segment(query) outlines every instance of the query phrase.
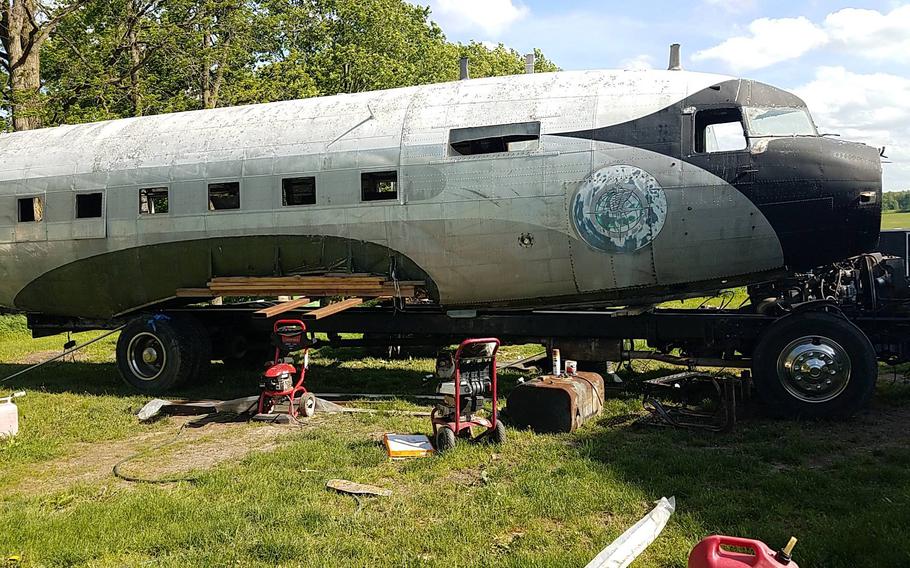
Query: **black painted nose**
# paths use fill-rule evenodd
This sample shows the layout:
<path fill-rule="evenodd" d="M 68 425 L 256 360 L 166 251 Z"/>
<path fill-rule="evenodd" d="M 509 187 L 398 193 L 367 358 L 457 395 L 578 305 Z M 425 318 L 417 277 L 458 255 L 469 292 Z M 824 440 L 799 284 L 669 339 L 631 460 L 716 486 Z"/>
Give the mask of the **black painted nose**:
<path fill-rule="evenodd" d="M 805 138 L 772 139 L 764 152 L 752 153 L 756 171 L 753 188 L 754 199 L 777 233 L 783 249 L 786 264 L 793 270 L 805 270 L 876 250 L 878 243 L 881 219 L 882 173 L 879 151 L 867 145 L 822 138 Z"/>

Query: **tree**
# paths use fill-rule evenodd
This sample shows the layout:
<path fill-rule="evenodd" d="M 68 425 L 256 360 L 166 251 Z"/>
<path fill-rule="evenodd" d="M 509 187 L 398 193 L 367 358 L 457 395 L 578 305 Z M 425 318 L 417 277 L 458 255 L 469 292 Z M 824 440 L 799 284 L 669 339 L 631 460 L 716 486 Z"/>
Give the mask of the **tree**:
<path fill-rule="evenodd" d="M 474 78 L 521 74 L 525 72 L 525 59 L 520 53 L 513 49 L 507 48 L 501 43 L 492 49 L 478 42 L 472 42 L 466 45 L 457 45 L 457 58 L 468 57 L 470 76 Z M 535 49 L 535 73 L 559 71 L 557 66 L 547 59 L 539 49 Z"/>
<path fill-rule="evenodd" d="M 465 45 L 448 42 L 440 28 L 430 20 L 429 9 L 400 0 L 55 0 L 56 11 L 37 18 L 42 23 L 41 88 L 30 91 L 40 102 L 32 113 L 46 124 L 75 123 L 125 117 L 390 88 L 454 80 L 458 78 L 458 57 L 470 56 L 472 77 L 524 73 L 524 58 L 517 52 L 501 45 L 491 48 L 475 42 Z M 557 69 L 538 51 L 537 72 Z M 0 0 L 4 7 L 16 2 L 31 2 L 39 6 L 40 0 Z M 4 91 L 3 108 L 13 109 L 12 101 Z M 16 107 L 21 116 L 27 109 Z"/>
<path fill-rule="evenodd" d="M 52 6 L 46 5 L 36 0 L 2 0 L 0 7 L 0 63 L 7 76 L 6 99 L 10 106 L 12 127 L 17 130 L 27 130 L 41 125 L 41 48 L 61 20 L 84 5 L 89 0 L 73 0 L 57 3 Z"/>

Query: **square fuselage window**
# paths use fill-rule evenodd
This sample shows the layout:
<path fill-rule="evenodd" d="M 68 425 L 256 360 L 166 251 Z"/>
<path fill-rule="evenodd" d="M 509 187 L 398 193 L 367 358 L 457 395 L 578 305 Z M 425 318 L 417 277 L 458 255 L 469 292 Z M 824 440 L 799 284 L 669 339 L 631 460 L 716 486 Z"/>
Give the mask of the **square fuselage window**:
<path fill-rule="evenodd" d="M 235 210 L 240 209 L 240 186 L 239 182 L 227 182 L 223 183 L 214 183 L 208 185 L 209 211 Z"/>
<path fill-rule="evenodd" d="M 76 219 L 83 219 L 101 218 L 103 215 L 103 197 L 102 193 L 81 193 L 76 195 Z"/>
<path fill-rule="evenodd" d="M 397 191 L 398 187 L 397 172 L 392 171 L 388 172 L 373 172 L 361 174 L 362 190 L 362 201 L 392 200 L 397 199 Z"/>
<path fill-rule="evenodd" d="M 282 180 L 282 206 L 290 206 L 311 205 L 316 203 L 316 182 L 315 177 L 302 177 L 300 178 L 287 178 Z"/>
<path fill-rule="evenodd" d="M 169 211 L 169 201 L 168 188 L 164 187 L 158 187 L 156 188 L 142 188 L 139 192 L 139 209 L 140 215 L 150 215 L 167 214 Z"/>
<path fill-rule="evenodd" d="M 34 197 L 18 198 L 18 222 L 23 223 L 28 223 L 41 222 L 43 219 L 44 206 L 42 197 L 36 196 Z"/>

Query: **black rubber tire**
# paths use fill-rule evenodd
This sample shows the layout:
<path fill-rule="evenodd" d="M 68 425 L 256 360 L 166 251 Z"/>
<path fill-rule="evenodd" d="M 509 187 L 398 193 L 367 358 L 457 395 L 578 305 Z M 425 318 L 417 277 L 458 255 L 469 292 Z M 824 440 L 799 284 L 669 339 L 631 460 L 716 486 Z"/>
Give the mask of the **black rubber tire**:
<path fill-rule="evenodd" d="M 212 358 L 212 343 L 209 331 L 198 319 L 190 315 L 182 315 L 173 317 L 176 325 L 181 328 L 184 339 L 192 345 L 193 363 L 193 368 L 190 374 L 190 381 L 199 382 L 205 379 L 208 374 Z"/>
<path fill-rule="evenodd" d="M 298 402 L 298 414 L 306 418 L 310 418 L 314 416 L 316 411 L 316 398 L 314 394 L 307 392 L 301 396 Z"/>
<path fill-rule="evenodd" d="M 160 314 L 151 314 L 133 320 L 121 331 L 117 344 L 116 354 L 117 366 L 122 378 L 128 385 L 145 394 L 163 394 L 193 378 L 193 373 L 198 369 L 197 354 L 193 353 L 195 343 L 189 340 L 187 327 L 169 316 Z M 157 375 L 150 371 L 143 375 L 140 368 L 134 369 L 130 361 L 130 347 L 134 340 L 154 341 L 163 352 L 163 362 Z"/>
<path fill-rule="evenodd" d="M 499 445 L 505 442 L 507 437 L 507 431 L 505 423 L 497 417 L 496 425 L 489 433 L 487 437 L 490 443 Z"/>
<path fill-rule="evenodd" d="M 867 403 L 875 389 L 878 371 L 876 354 L 873 346 L 862 330 L 843 317 L 823 312 L 805 312 L 791 315 L 777 321 L 764 332 L 754 352 L 752 361 L 753 379 L 758 396 L 774 414 L 780 416 L 831 419 L 846 418 L 856 413 Z M 816 335 L 833 340 L 842 347 L 850 361 L 851 373 L 844 390 L 830 400 L 822 402 L 807 402 L 796 397 L 783 386 L 784 379 L 778 373 L 778 361 L 785 349 L 795 340 Z"/>
<path fill-rule="evenodd" d="M 446 426 L 438 429 L 435 439 L 435 449 L 437 453 L 444 453 L 452 449 L 456 446 L 456 436 L 453 430 Z"/>

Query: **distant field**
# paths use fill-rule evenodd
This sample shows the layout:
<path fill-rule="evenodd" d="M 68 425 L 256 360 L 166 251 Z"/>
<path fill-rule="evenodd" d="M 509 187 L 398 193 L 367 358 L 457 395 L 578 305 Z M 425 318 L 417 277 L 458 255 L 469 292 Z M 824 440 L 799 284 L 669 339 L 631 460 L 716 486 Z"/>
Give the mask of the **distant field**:
<path fill-rule="evenodd" d="M 883 214 L 882 219 L 882 229 L 891 229 L 906 228 L 910 229 L 910 212 L 888 212 Z"/>

